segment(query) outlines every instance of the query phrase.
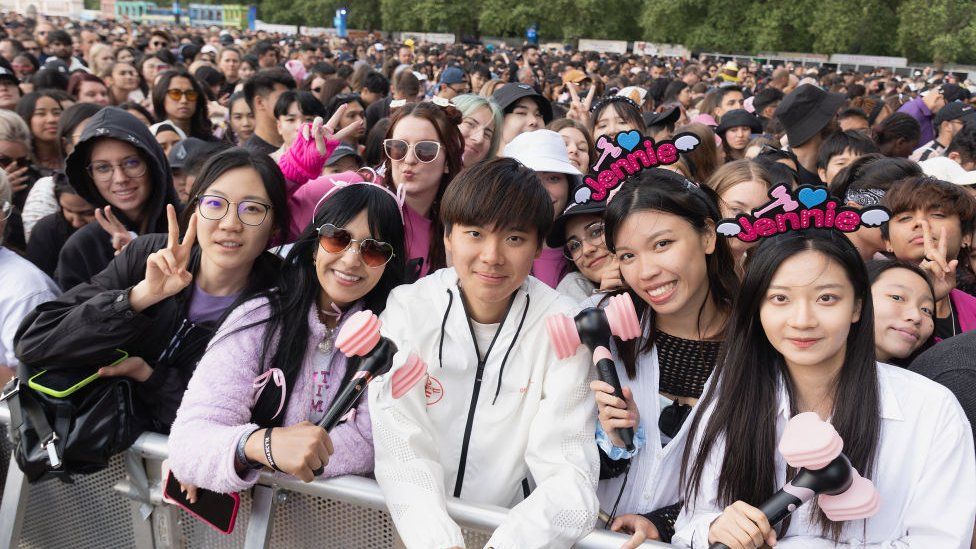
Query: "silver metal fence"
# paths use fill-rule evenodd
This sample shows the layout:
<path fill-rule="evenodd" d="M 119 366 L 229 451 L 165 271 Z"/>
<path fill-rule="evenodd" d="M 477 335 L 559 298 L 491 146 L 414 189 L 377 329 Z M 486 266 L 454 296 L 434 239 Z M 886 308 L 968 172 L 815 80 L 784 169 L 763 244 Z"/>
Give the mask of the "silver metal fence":
<path fill-rule="evenodd" d="M 366 549 L 400 546 L 380 489 L 373 479 L 351 476 L 305 483 L 264 473 L 253 490 L 241 493 L 241 505 L 233 534 L 221 535 L 175 506 L 162 503 L 161 463 L 167 456 L 166 437 L 151 432 L 141 436 L 129 451 L 114 458 L 106 470 L 77 478 L 72 485 L 53 480 L 28 485 L 14 460 L 10 459 L 10 442 L 4 427 L 0 447 L 0 474 L 6 472 L 0 515 L 0 548 L 120 548 L 185 549 L 264 548 L 268 547 Z M 462 527 L 468 547 L 482 547 L 509 510 L 448 498 L 447 509 L 452 518 Z M 575 546 L 584 549 L 617 549 L 628 537 L 606 531 L 594 531 Z M 0 424 L 9 424 L 9 413 L 5 405 L 0 407 Z M 647 547 L 670 547 L 660 543 L 647 543 Z"/>

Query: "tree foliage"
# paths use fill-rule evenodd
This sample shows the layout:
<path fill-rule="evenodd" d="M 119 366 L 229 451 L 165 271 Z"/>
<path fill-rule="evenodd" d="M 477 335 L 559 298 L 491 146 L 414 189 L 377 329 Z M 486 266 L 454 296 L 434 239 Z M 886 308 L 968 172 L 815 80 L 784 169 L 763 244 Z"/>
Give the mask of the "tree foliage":
<path fill-rule="evenodd" d="M 582 38 L 641 40 L 682 44 L 696 51 L 714 51 L 728 53 L 781 51 L 905 56 L 912 60 L 946 62 L 976 62 L 976 11 L 971 0 L 670 0 L 666 2 L 623 0 L 422 0 L 260 0 L 260 18 L 275 23 L 331 26 L 335 8 L 342 6 L 349 9 L 349 28 L 376 29 L 391 31 L 451 32 L 461 36 L 524 36 L 529 25 L 538 24 L 540 41 L 570 41 Z"/>

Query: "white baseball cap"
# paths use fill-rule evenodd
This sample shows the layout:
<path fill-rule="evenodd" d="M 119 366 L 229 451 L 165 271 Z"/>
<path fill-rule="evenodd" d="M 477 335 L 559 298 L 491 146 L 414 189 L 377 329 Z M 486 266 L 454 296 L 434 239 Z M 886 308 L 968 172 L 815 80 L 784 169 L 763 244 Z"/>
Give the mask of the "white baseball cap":
<path fill-rule="evenodd" d="M 957 185 L 967 186 L 976 184 L 976 171 L 967 171 L 957 162 L 945 156 L 938 156 L 919 162 L 919 164 L 925 174 Z"/>
<path fill-rule="evenodd" d="M 504 147 L 503 156 L 515 159 L 525 166 L 537 172 L 551 172 L 568 174 L 575 178 L 575 182 L 571 182 L 571 188 L 580 183 L 582 174 L 570 161 L 565 143 L 561 135 L 556 132 L 544 129 L 519 134 Z"/>

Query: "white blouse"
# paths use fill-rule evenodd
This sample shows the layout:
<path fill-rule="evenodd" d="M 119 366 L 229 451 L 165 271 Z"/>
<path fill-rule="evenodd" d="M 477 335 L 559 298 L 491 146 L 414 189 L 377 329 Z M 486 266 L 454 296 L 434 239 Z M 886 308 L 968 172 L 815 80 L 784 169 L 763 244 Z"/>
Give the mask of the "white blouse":
<path fill-rule="evenodd" d="M 786 536 L 778 542 L 777 548 L 850 547 L 897 548 L 908 547 L 949 549 L 970 547 L 976 515 L 976 460 L 970 426 L 956 398 L 948 389 L 915 373 L 888 364 L 878 363 L 878 376 L 880 388 L 881 434 L 874 471 L 870 476 L 881 497 L 881 509 L 873 518 L 850 523 L 843 529 L 838 544 L 822 537 L 819 526 L 812 519 L 812 504 L 795 511 Z M 673 543 L 680 547 L 708 548 L 708 527 L 721 514 L 723 507 L 717 503 L 717 481 L 724 452 L 724 440 L 718 440 L 703 469 L 701 489 L 693 502 L 687 502 L 676 522 Z M 789 402 L 785 390 L 781 388 L 777 429 L 780 436 L 789 419 Z M 785 483 L 786 462 L 776 453 L 777 485 Z M 710 406 L 703 421 L 703 426 L 714 409 Z"/>

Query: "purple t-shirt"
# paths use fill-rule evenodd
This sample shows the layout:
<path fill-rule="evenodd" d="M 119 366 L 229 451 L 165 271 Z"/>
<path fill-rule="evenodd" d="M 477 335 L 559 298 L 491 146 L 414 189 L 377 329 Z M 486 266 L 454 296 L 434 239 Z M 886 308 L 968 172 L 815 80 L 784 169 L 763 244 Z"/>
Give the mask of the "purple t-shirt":
<path fill-rule="evenodd" d="M 220 318 L 223 314 L 236 300 L 241 293 L 237 293 L 226 296 L 216 296 L 206 293 L 194 284 L 188 315 L 188 319 L 194 323 L 214 321 Z"/>

